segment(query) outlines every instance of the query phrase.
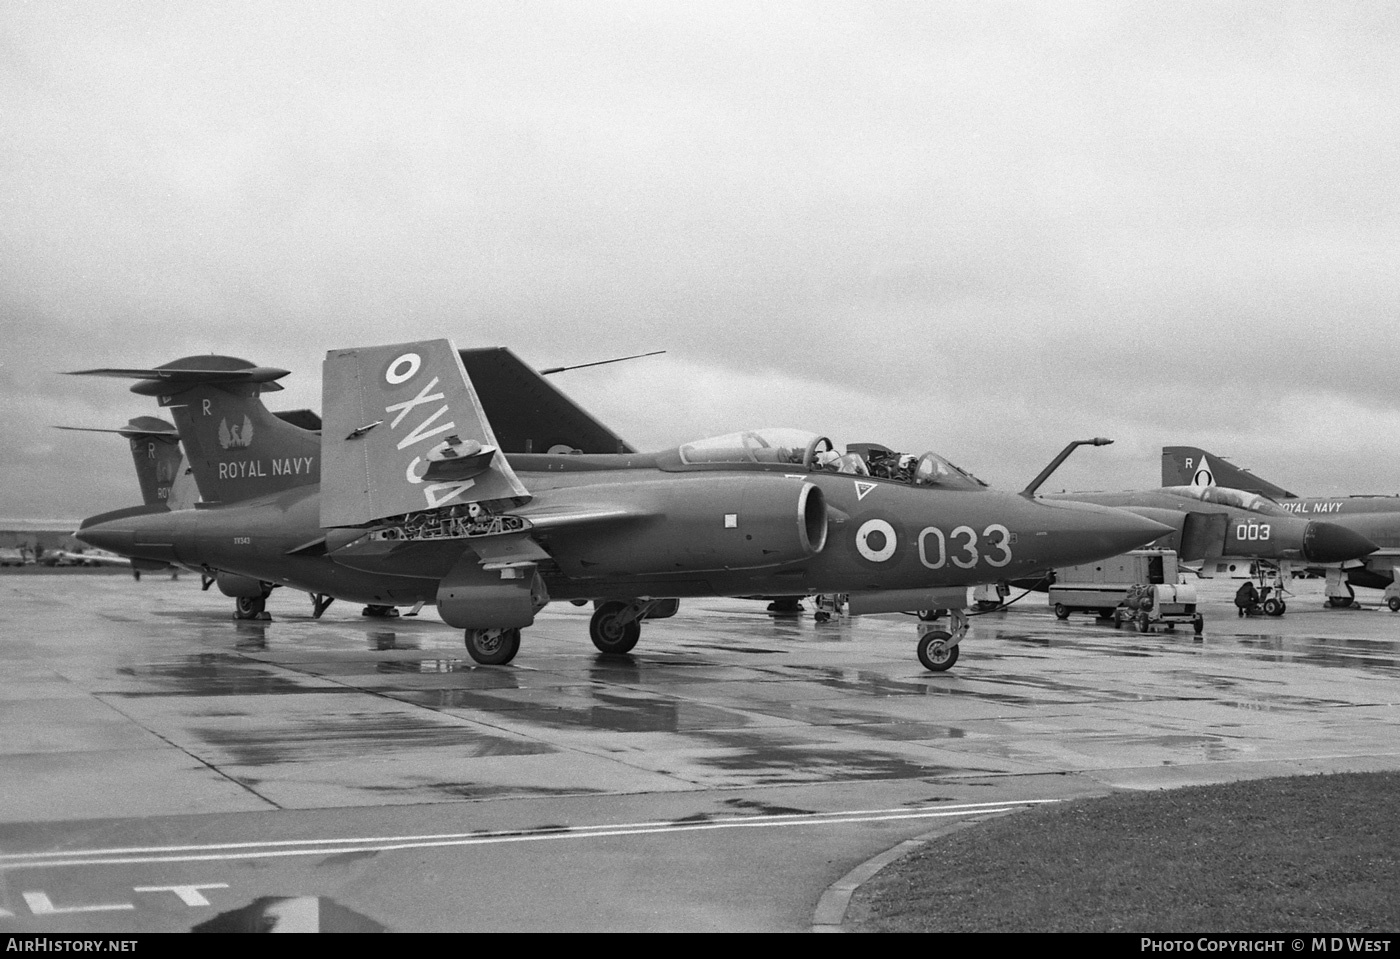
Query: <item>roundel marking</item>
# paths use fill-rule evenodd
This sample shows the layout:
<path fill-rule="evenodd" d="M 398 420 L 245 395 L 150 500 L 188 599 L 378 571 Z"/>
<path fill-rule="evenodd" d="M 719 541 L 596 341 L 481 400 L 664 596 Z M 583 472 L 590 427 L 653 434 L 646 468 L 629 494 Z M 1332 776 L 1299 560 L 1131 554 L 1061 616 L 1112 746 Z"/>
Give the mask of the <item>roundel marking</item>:
<path fill-rule="evenodd" d="M 385 373 L 385 380 L 392 385 L 399 385 L 412 378 L 419 370 L 421 366 L 421 357 L 416 353 L 405 353 L 391 362 Z M 407 367 L 406 371 L 402 370 L 403 366 Z"/>
<path fill-rule="evenodd" d="M 897 536 L 892 524 L 882 519 L 871 519 L 864 522 L 857 531 L 855 539 L 856 548 L 862 557 L 873 562 L 885 562 L 894 555 L 897 545 Z"/>
<path fill-rule="evenodd" d="M 1202 487 L 1215 485 L 1212 472 L 1206 468 L 1202 468 L 1197 471 L 1193 478 L 1193 484 Z"/>

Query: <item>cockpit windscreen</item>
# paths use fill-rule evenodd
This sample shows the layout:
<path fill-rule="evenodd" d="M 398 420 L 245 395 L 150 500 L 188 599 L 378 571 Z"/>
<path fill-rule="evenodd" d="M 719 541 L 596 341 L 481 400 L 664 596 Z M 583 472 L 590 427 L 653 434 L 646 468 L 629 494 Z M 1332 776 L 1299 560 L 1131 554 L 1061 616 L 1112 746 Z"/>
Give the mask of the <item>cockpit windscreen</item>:
<path fill-rule="evenodd" d="M 1261 495 L 1231 488 L 1217 487 L 1176 486 L 1163 488 L 1166 492 L 1191 498 L 1204 502 L 1244 509 L 1250 512 L 1266 515 L 1281 516 L 1292 515 L 1275 501 Z"/>

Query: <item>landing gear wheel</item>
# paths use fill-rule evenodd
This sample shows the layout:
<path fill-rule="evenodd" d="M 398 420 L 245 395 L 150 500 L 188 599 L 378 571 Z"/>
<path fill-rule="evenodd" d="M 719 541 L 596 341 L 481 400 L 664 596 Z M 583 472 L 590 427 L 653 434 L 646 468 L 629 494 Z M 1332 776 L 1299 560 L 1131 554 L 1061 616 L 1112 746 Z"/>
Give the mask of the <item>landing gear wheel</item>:
<path fill-rule="evenodd" d="M 399 614 L 397 607 L 390 605 L 374 605 L 372 604 L 365 607 L 362 611 L 362 616 L 374 618 L 397 618 Z"/>
<path fill-rule="evenodd" d="M 1349 608 L 1354 601 L 1354 597 L 1348 596 L 1342 597 L 1334 596 L 1327 597 L 1329 605 L 1333 608 Z"/>
<path fill-rule="evenodd" d="M 976 605 L 977 609 L 982 612 L 990 612 L 1002 608 L 1002 603 L 998 600 L 977 600 Z"/>
<path fill-rule="evenodd" d="M 1099 619 L 1105 619 L 1105 620 L 1114 618 L 1114 608 L 1100 608 L 1097 614 Z"/>
<path fill-rule="evenodd" d="M 918 617 L 921 621 L 930 622 L 940 619 L 946 611 L 942 609 L 925 609 L 918 612 Z"/>
<path fill-rule="evenodd" d="M 920 661 L 930 671 L 940 672 L 948 670 L 957 662 L 960 647 L 944 645 L 953 637 L 947 631 L 936 630 L 926 634 L 918 639 L 917 654 Z"/>
<path fill-rule="evenodd" d="M 1271 616 L 1281 616 L 1285 609 L 1285 604 L 1281 600 L 1271 597 L 1264 601 L 1262 607 L 1265 614 Z"/>
<path fill-rule="evenodd" d="M 1392 596 L 1387 601 L 1387 606 L 1391 612 L 1400 612 L 1400 597 Z"/>
<path fill-rule="evenodd" d="M 1070 610 L 1062 604 L 1055 604 L 1054 609 L 1054 614 L 1057 619 L 1062 620 L 1067 620 L 1070 614 Z"/>
<path fill-rule="evenodd" d="M 518 652 L 521 638 L 521 631 L 517 628 L 509 629 L 469 629 L 465 631 L 465 644 L 469 655 L 476 662 L 483 665 L 505 665 L 512 661 Z"/>
<path fill-rule="evenodd" d="M 244 620 L 255 620 L 265 612 L 266 596 L 259 597 L 236 597 L 235 602 L 235 619 Z"/>
<path fill-rule="evenodd" d="M 1150 629 L 1150 622 L 1147 612 L 1140 612 L 1136 619 L 1136 625 L 1139 633 L 1148 633 Z"/>
<path fill-rule="evenodd" d="M 828 622 L 831 618 L 831 613 L 824 611 L 818 611 L 814 613 L 814 618 L 815 622 L 822 623 Z"/>
<path fill-rule="evenodd" d="M 609 601 L 600 605 L 593 615 L 590 624 L 590 637 L 595 646 L 603 653 L 614 654 L 624 654 L 630 652 L 636 645 L 640 637 L 641 624 L 637 617 L 624 622 L 624 616 L 629 608 L 629 604 L 618 601 Z"/>

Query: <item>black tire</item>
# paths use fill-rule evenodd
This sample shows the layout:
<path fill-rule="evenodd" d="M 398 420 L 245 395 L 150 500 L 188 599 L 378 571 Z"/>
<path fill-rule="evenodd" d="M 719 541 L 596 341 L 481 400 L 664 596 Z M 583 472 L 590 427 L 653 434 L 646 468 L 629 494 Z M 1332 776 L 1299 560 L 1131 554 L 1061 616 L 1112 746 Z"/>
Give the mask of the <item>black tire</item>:
<path fill-rule="evenodd" d="M 934 630 L 920 637 L 916 650 L 920 662 L 930 671 L 941 672 L 949 669 L 957 662 L 960 646 L 949 647 L 942 645 L 952 638 L 950 633 L 940 630 Z"/>
<path fill-rule="evenodd" d="M 921 621 L 930 622 L 938 620 L 945 614 L 946 610 L 942 609 L 925 609 L 918 612 L 918 617 Z"/>
<path fill-rule="evenodd" d="M 818 611 L 814 613 L 814 621 L 820 623 L 825 623 L 831 619 L 831 614 L 825 611 Z"/>
<path fill-rule="evenodd" d="M 1141 612 L 1137 615 L 1136 622 L 1137 629 L 1139 633 L 1148 633 L 1150 630 L 1150 622 L 1147 612 Z"/>
<path fill-rule="evenodd" d="M 1263 610 L 1266 615 L 1277 617 L 1282 615 L 1285 609 L 1284 602 L 1272 596 L 1264 601 L 1263 606 Z"/>
<path fill-rule="evenodd" d="M 1056 618 L 1060 620 L 1067 620 L 1070 614 L 1070 610 L 1062 604 L 1055 604 L 1053 612 Z"/>
<path fill-rule="evenodd" d="M 1353 602 L 1353 597 L 1337 597 L 1333 596 L 1327 598 L 1329 605 L 1333 608 L 1349 608 Z"/>
<path fill-rule="evenodd" d="M 1114 616 L 1114 608 L 1100 608 L 1097 615 L 1101 619 L 1112 619 Z"/>
<path fill-rule="evenodd" d="M 235 619 L 250 620 L 256 619 L 265 611 L 266 597 L 236 597 L 235 602 Z"/>
<path fill-rule="evenodd" d="M 470 656 L 476 662 L 483 665 L 505 665 L 512 661 L 518 652 L 521 639 L 521 631 L 517 628 L 507 629 L 473 630 L 469 629 L 465 631 L 465 645 Z"/>
<path fill-rule="evenodd" d="M 1193 619 L 1192 623 L 1194 634 L 1199 637 L 1203 632 L 1203 617 L 1201 614 L 1197 614 Z"/>
<path fill-rule="evenodd" d="M 982 612 L 989 612 L 1001 609 L 1003 605 L 1000 600 L 978 600 L 975 607 Z"/>
<path fill-rule="evenodd" d="M 609 654 L 624 654 L 630 652 L 639 641 L 641 625 L 640 620 L 635 618 L 626 623 L 622 622 L 622 615 L 629 605 L 620 601 L 609 601 L 600 605 L 595 611 L 590 621 L 590 638 L 599 651 Z"/>
<path fill-rule="evenodd" d="M 1400 612 L 1400 597 L 1392 596 L 1387 599 L 1387 606 L 1391 612 Z"/>

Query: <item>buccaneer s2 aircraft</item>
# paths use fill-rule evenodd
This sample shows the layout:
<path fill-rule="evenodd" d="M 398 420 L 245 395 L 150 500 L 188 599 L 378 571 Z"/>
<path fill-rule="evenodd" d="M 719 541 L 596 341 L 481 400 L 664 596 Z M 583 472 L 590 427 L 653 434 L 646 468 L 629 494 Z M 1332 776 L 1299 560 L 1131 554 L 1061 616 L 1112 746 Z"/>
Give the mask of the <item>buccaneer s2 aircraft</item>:
<path fill-rule="evenodd" d="M 943 670 L 955 663 L 968 624 L 960 612 L 966 588 L 1114 555 L 1158 538 L 1166 529 L 1131 513 L 1080 504 L 1048 503 L 988 489 L 933 454 L 925 454 L 907 482 L 828 470 L 822 462 L 851 463 L 826 436 L 789 430 L 757 430 L 693 443 L 655 454 L 503 454 L 456 348 L 447 339 L 329 352 L 324 365 L 320 484 L 290 484 L 297 471 L 273 419 L 259 414 L 258 385 L 281 373 L 258 368 L 148 371 L 134 391 L 157 395 L 175 416 L 207 502 L 201 509 L 172 512 L 121 511 L 88 519 L 78 533 L 85 542 L 149 559 L 194 563 L 247 581 L 250 592 L 272 582 L 385 604 L 435 603 L 444 622 L 464 630 L 468 653 L 480 664 L 508 664 L 539 609 L 551 600 L 596 601 L 589 636 L 603 652 L 625 653 L 638 643 L 642 620 L 674 613 L 677 597 L 847 593 L 854 613 L 956 607 L 953 631 L 923 630 L 916 651 L 928 669 Z"/>
<path fill-rule="evenodd" d="M 1277 502 L 1282 509 L 1299 518 L 1326 517 L 1326 522 L 1352 530 L 1377 544 L 1379 548 L 1364 557 L 1332 564 L 1310 563 L 1311 567 L 1324 570 L 1327 577 L 1326 595 L 1330 606 L 1342 608 L 1352 605 L 1355 597 L 1353 586 L 1386 589 L 1397 581 L 1396 571 L 1400 564 L 1400 496 L 1364 495 L 1304 498 L 1262 479 L 1222 458 L 1195 447 L 1169 446 L 1162 449 L 1162 481 L 1188 485 L 1197 489 L 1217 487 L 1265 496 Z M 1400 597 L 1390 595 L 1387 600 L 1393 611 L 1400 611 Z"/>

